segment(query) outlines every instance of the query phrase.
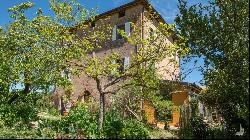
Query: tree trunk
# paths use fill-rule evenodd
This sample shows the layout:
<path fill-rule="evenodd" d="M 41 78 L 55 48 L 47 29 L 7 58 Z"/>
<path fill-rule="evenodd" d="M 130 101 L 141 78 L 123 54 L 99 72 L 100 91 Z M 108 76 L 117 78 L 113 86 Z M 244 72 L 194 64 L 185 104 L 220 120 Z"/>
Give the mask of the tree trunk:
<path fill-rule="evenodd" d="M 100 92 L 100 98 L 99 113 L 99 129 L 101 133 L 103 129 L 104 116 L 105 112 L 105 94 L 102 92 Z"/>
<path fill-rule="evenodd" d="M 30 89 L 31 85 L 28 81 L 27 77 L 28 73 L 28 71 L 25 71 L 24 74 L 24 90 L 22 92 L 23 95 L 28 95 L 26 94 L 30 93 Z M 18 94 L 14 94 L 10 100 L 7 102 L 10 104 L 16 100 L 19 96 Z"/>
<path fill-rule="evenodd" d="M 30 91 L 30 86 L 32 86 L 28 83 L 25 83 L 25 87 L 22 93 L 23 95 L 27 95 Z M 12 96 L 12 98 L 7 102 L 10 104 L 16 100 L 19 96 L 20 95 L 16 94 Z"/>
<path fill-rule="evenodd" d="M 64 114 L 65 108 L 63 98 L 61 95 L 60 100 L 60 110 L 62 117 Z"/>

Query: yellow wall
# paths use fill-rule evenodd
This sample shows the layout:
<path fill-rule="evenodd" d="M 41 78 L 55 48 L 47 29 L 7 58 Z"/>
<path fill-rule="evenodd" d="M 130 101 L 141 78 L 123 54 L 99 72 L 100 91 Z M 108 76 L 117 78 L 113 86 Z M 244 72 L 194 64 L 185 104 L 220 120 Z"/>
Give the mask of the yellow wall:
<path fill-rule="evenodd" d="M 147 123 L 151 124 L 155 124 L 156 122 L 155 114 L 155 110 L 152 106 L 149 101 L 144 101 L 143 106 L 144 112 L 146 116 L 147 122 Z"/>
<path fill-rule="evenodd" d="M 143 107 L 145 115 L 146 115 L 147 122 L 150 124 L 156 124 L 157 122 L 157 120 L 155 116 L 155 110 L 152 106 L 149 101 L 144 101 Z M 184 92 L 173 93 L 172 96 L 172 100 L 175 106 L 179 106 L 183 104 L 185 102 L 183 101 L 188 101 L 188 96 L 187 92 L 183 91 Z M 172 114 L 172 121 L 169 125 L 173 126 L 177 126 L 179 123 L 180 115 L 179 111 L 174 111 Z"/>
<path fill-rule="evenodd" d="M 188 100 L 188 96 L 187 92 L 176 92 L 178 93 L 173 93 L 172 95 L 172 99 L 173 103 L 175 106 L 179 106 L 183 104 L 185 100 L 186 101 Z M 178 119 L 180 119 L 180 115 L 179 111 L 174 111 L 172 114 L 172 122 L 168 125 L 175 126 L 179 125 L 180 120 Z"/>

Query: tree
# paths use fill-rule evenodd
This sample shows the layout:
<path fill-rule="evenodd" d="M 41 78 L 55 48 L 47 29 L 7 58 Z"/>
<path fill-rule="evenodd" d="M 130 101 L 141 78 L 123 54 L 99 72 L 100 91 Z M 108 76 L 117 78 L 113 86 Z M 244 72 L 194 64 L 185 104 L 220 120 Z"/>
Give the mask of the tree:
<path fill-rule="evenodd" d="M 204 94 L 203 98 L 208 104 L 217 108 L 223 116 L 230 129 L 231 124 L 235 122 L 240 121 L 244 128 L 249 129 L 249 40 L 248 36 L 249 32 L 249 16 L 248 1 L 229 1 L 221 0 L 209 1 L 208 5 L 199 4 L 188 7 L 186 1 L 180 0 L 179 5 L 180 14 L 175 18 L 178 28 L 178 34 L 188 39 L 187 44 L 191 51 L 191 55 L 205 56 L 204 62 L 205 62 L 203 71 L 205 83 L 207 87 L 206 94 Z"/>
<path fill-rule="evenodd" d="M 52 17 L 42 15 L 42 10 L 38 9 L 36 17 L 30 20 L 25 16 L 25 11 L 32 7 L 34 4 L 29 2 L 21 4 L 8 9 L 11 13 L 11 17 L 14 21 L 5 30 L 1 30 L 0 47 L 1 54 L 3 54 L 0 59 L 4 62 L 0 66 L 0 70 L 2 74 L 0 78 L 1 91 L 7 92 L 11 89 L 14 90 L 16 85 L 23 85 L 24 87 L 21 94 L 25 96 L 33 91 L 41 90 L 47 92 L 51 86 L 64 86 L 71 85 L 66 74 L 62 75 L 62 72 L 74 73 L 74 69 L 68 69 L 70 64 L 67 62 L 73 59 L 77 59 L 86 54 L 86 51 L 89 45 L 87 41 L 72 40 L 77 35 L 70 33 L 69 26 L 83 21 L 92 16 L 79 4 L 74 3 L 74 1 L 69 2 L 69 3 L 57 1 L 50 1 L 51 8 L 55 13 L 55 18 L 50 18 Z M 11 103 L 18 98 L 19 94 L 16 94 L 7 102 Z"/>
<path fill-rule="evenodd" d="M 160 22 L 158 27 L 155 31 L 151 31 L 148 27 L 145 31 L 152 35 L 146 38 L 141 38 L 141 30 L 140 30 L 144 23 L 131 23 L 131 30 L 133 30 L 131 36 L 122 30 L 118 30 L 118 33 L 123 37 L 125 41 L 135 46 L 137 51 L 132 53 L 130 56 L 131 58 L 131 64 L 122 68 L 123 63 L 112 63 L 116 60 L 121 60 L 121 54 L 110 49 L 111 53 L 101 57 L 88 57 L 84 58 L 85 63 L 80 62 L 72 62 L 73 66 L 80 70 L 83 74 L 88 76 L 92 80 L 94 81 L 99 94 L 99 130 L 102 131 L 103 124 L 105 113 L 105 95 L 117 94 L 118 92 L 123 91 L 127 89 L 136 87 L 140 88 L 141 93 L 145 99 L 152 99 L 150 97 L 159 95 L 153 91 L 159 90 L 160 79 L 156 77 L 158 76 L 153 68 L 156 63 L 158 63 L 168 56 L 170 59 L 173 54 L 174 56 L 179 49 L 180 56 L 184 55 L 188 51 L 181 48 L 183 44 L 181 43 L 183 39 L 177 37 L 178 44 L 167 43 L 167 37 L 174 36 L 174 25 L 171 25 Z M 98 42 L 96 40 L 92 41 L 93 45 L 95 49 L 89 51 L 89 55 L 90 54 L 96 51 L 96 47 L 97 48 L 105 47 L 99 44 L 101 44 L 111 38 L 104 35 L 103 40 Z M 110 33 L 110 28 L 104 28 L 100 27 L 104 33 Z M 127 107 L 126 108 L 137 118 L 139 118 L 137 114 Z M 149 14 L 151 19 L 155 19 L 156 14 Z M 90 31 L 94 34 L 99 35 L 98 30 Z M 176 64 L 173 59 L 167 65 Z M 81 29 L 81 25 L 76 28 Z M 112 48 L 112 46 L 108 46 L 108 48 Z M 148 22 L 147 20 L 142 22 Z M 106 24 L 102 21 L 101 23 Z M 90 33 L 86 33 L 87 35 Z"/>
<path fill-rule="evenodd" d="M 32 7 L 34 3 L 23 3 L 8 10 L 13 14 L 11 16 L 14 20 L 5 31 L 1 31 L 0 42 L 0 50 L 4 55 L 0 56 L 0 59 L 7 63 L 0 64 L 0 71 L 6 75 L 1 75 L 0 87 L 6 89 L 6 93 L 13 85 L 23 84 L 24 88 L 20 94 L 26 96 L 34 91 L 41 90 L 47 92 L 50 86 L 61 86 L 65 89 L 70 89 L 71 83 L 69 79 L 69 74 L 78 74 L 82 73 L 86 75 L 96 83 L 96 87 L 100 95 L 99 118 L 99 129 L 103 129 L 103 124 L 105 112 L 105 95 L 110 94 L 115 94 L 122 90 L 126 90 L 127 87 L 138 87 L 138 88 L 144 99 L 151 99 L 152 96 L 158 96 L 153 92 L 159 89 L 159 80 L 156 76 L 155 70 L 151 68 L 157 63 L 161 61 L 167 56 L 171 57 L 184 44 L 180 43 L 176 45 L 166 43 L 166 38 L 173 35 L 174 26 L 162 23 L 159 23 L 159 28 L 154 32 L 149 30 L 148 33 L 157 36 L 151 36 L 147 38 L 141 38 L 140 33 L 140 29 L 129 37 L 123 30 L 118 30 L 122 37 L 129 43 L 137 47 L 136 53 L 131 54 L 132 63 L 121 70 L 121 63 L 113 63 L 113 61 L 121 58 L 120 54 L 113 52 L 103 58 L 97 57 L 89 57 L 90 54 L 104 46 L 100 45 L 109 37 L 106 32 L 111 30 L 107 25 L 99 26 L 100 30 L 83 35 L 80 39 L 73 28 L 78 28 L 85 30 L 90 22 L 94 20 L 92 16 L 93 12 L 87 12 L 80 4 L 74 3 L 74 1 L 69 2 L 57 0 L 50 0 L 51 9 L 55 12 L 55 19 L 48 16 L 43 16 L 42 10 L 38 9 L 36 17 L 30 20 L 25 16 L 25 11 Z M 15 101 L 20 95 L 16 94 L 8 100 L 10 104 Z M 186 50 L 181 50 L 180 55 L 185 54 Z M 106 83 L 107 78 L 111 79 Z M 153 20 L 155 15 L 151 15 Z M 135 25 L 141 27 L 143 23 L 139 25 Z"/>

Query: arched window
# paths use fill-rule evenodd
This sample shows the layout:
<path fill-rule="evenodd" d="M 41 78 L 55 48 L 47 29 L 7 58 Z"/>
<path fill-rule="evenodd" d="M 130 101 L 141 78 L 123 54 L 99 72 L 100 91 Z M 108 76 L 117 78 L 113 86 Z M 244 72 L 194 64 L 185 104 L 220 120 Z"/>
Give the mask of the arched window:
<path fill-rule="evenodd" d="M 87 90 L 85 91 L 83 97 L 84 95 L 84 102 L 88 103 L 92 101 L 92 97 L 90 92 Z"/>

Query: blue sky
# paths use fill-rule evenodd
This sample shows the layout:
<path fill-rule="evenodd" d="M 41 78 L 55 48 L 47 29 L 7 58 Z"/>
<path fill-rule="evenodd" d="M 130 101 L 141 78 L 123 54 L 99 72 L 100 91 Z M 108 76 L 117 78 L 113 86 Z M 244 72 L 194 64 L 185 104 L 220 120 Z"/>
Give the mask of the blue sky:
<path fill-rule="evenodd" d="M 35 16 L 36 11 L 38 8 L 42 8 L 44 16 L 45 15 L 53 15 L 53 14 L 49 9 L 49 4 L 47 0 L 1 0 L 0 7 L 0 26 L 4 27 L 4 25 L 9 23 L 11 19 L 10 20 L 9 14 L 7 11 L 8 8 L 12 7 L 21 3 L 30 1 L 35 3 L 35 6 L 27 12 L 27 16 L 31 18 Z M 174 19 L 176 14 L 179 12 L 177 7 L 178 1 L 179 0 L 149 0 L 149 1 L 158 12 L 160 13 L 167 23 L 172 24 L 174 23 Z M 98 7 L 98 9 L 97 14 L 102 13 L 129 2 L 134 1 L 132 0 L 77 0 L 75 1 L 79 2 L 85 6 L 85 8 L 89 9 Z M 203 78 L 200 72 L 196 69 L 194 69 L 194 71 L 189 74 L 184 81 L 192 83 L 195 83 L 199 85 L 199 81 Z M 203 3 L 207 3 L 207 0 L 188 0 L 188 3 L 192 5 L 192 4 Z M 182 69 L 194 68 L 194 62 L 191 62 L 184 65 L 182 65 Z M 200 58 L 198 61 L 197 66 L 199 66 L 203 65 L 203 63 Z"/>

